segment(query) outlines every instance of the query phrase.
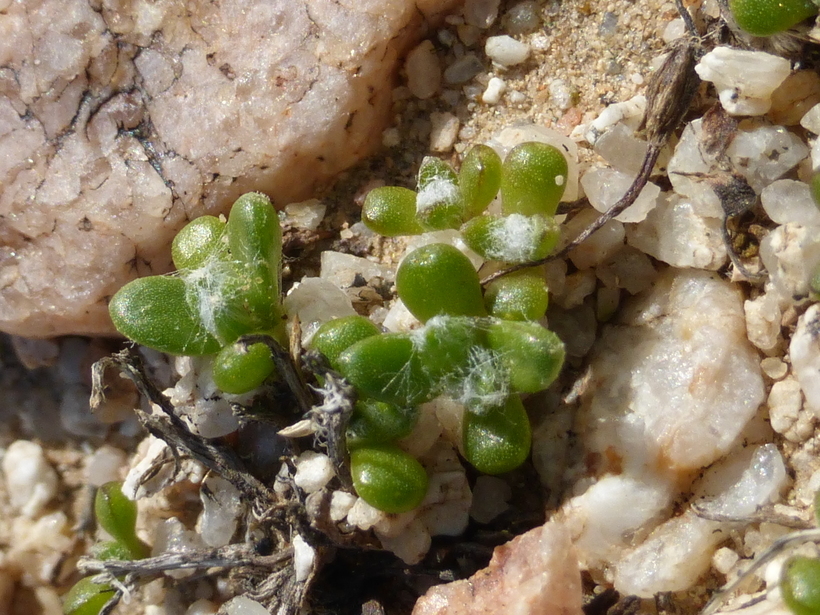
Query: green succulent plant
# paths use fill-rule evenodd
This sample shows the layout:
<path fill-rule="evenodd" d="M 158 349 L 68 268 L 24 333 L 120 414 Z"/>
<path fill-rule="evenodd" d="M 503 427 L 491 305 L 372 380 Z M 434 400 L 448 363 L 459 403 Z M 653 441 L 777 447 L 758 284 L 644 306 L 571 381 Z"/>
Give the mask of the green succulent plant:
<path fill-rule="evenodd" d="M 482 472 L 499 473 L 515 469 L 530 452 L 530 425 L 520 394 L 544 390 L 557 377 L 564 359 L 564 347 L 555 335 L 537 322 L 547 310 L 548 292 L 542 269 L 530 269 L 496 280 L 484 291 L 472 261 L 453 245 L 434 243 L 415 249 L 401 261 L 395 277 L 398 297 L 423 326 L 411 332 L 385 333 L 364 316 L 350 316 L 323 323 L 309 342 L 354 388 L 358 398 L 346 432 L 354 488 L 362 499 L 387 512 L 402 512 L 418 506 L 427 491 L 427 475 L 421 464 L 397 445 L 418 423 L 419 405 L 443 394 L 462 401 L 466 407 L 461 446 L 466 459 Z M 182 228 L 171 248 L 176 274 L 139 279 L 123 287 L 111 300 L 111 318 L 120 331 L 134 341 L 171 354 L 211 355 L 214 384 L 227 393 L 246 394 L 277 375 L 268 346 L 236 343 L 245 334 L 269 334 L 287 346 L 280 295 L 281 232 L 275 210 L 264 195 L 252 193 L 238 198 L 227 220 L 205 215 Z M 516 146 L 503 162 L 492 148 L 480 145 L 467 153 L 459 173 L 438 158 L 424 158 L 418 173 L 416 190 L 387 186 L 370 191 L 365 200 L 361 218 L 372 230 L 386 236 L 411 235 L 439 229 L 460 229 L 465 243 L 486 259 L 500 263 L 524 263 L 547 256 L 558 243 L 559 229 L 553 217 L 567 181 L 567 161 L 558 149 L 538 142 Z M 487 214 L 487 208 L 501 193 L 503 216 Z"/>

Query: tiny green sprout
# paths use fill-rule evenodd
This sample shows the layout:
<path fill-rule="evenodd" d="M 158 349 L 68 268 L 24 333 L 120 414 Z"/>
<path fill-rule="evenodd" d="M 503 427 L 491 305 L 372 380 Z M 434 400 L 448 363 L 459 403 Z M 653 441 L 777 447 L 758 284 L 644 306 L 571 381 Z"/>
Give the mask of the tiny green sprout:
<path fill-rule="evenodd" d="M 350 464 L 354 488 L 359 496 L 374 507 L 388 513 L 400 513 L 412 510 L 422 503 L 427 491 L 428 478 L 424 469 L 418 461 L 394 444 L 366 445 L 350 452 Z"/>
<path fill-rule="evenodd" d="M 518 395 L 511 395 L 501 404 L 486 408 L 481 408 L 480 412 L 472 411 L 469 407 L 465 413 L 463 427 L 463 446 L 465 458 L 477 469 L 483 473 L 495 475 L 510 471 L 521 465 L 529 455 L 531 444 L 531 428 L 525 409 Z"/>
<path fill-rule="evenodd" d="M 318 328 L 309 342 L 309 346 L 317 350 L 325 356 L 333 369 L 339 369 L 337 363 L 339 355 L 353 344 L 365 338 L 380 334 L 379 328 L 368 318 L 358 315 L 353 315 L 339 318 L 324 323 Z"/>
<path fill-rule="evenodd" d="M 788 29 L 808 18 L 817 14 L 819 7 L 811 0 L 729 0 L 729 8 L 738 25 L 742 29 L 752 35 L 762 37 L 769 36 Z"/>
<path fill-rule="evenodd" d="M 510 387 L 514 392 L 533 393 L 546 389 L 558 376 L 564 361 L 565 351 L 563 344 L 556 334 L 535 322 L 521 322 L 502 320 L 497 320 L 490 325 L 487 332 L 488 347 L 499 355 L 502 362 L 506 367 L 510 376 Z"/>
<path fill-rule="evenodd" d="M 393 442 L 410 434 L 418 421 L 419 415 L 419 407 L 403 407 L 370 399 L 358 400 L 355 406 L 349 422 L 346 434 L 346 440 L 348 447 L 352 449 L 363 445 Z"/>
<path fill-rule="evenodd" d="M 817 615 L 820 611 L 820 559 L 801 556 L 793 556 L 784 564 L 781 575 L 780 588 L 784 602 L 795 615 Z"/>
<path fill-rule="evenodd" d="M 560 230 L 554 218 L 540 215 L 526 216 L 519 214 L 512 214 L 504 217 L 480 216 L 465 223 L 461 230 L 466 245 L 487 260 L 496 260 L 513 264 L 524 263 L 543 259 L 551 253 L 557 244 L 560 237 Z"/>
<path fill-rule="evenodd" d="M 97 491 L 94 508 L 97 521 L 102 528 L 118 542 L 129 550 L 131 555 L 130 559 L 139 559 L 147 556 L 147 547 L 135 534 L 137 511 L 136 504 L 125 496 L 121 491 L 122 483 L 118 482 L 108 482 L 101 486 Z"/>
<path fill-rule="evenodd" d="M 231 394 L 244 394 L 261 386 L 275 371 L 275 365 L 271 356 L 270 350 L 266 344 L 258 343 L 245 348 L 242 344 L 230 344 L 219 351 L 214 360 L 212 368 L 214 382 L 223 392 Z"/>
<path fill-rule="evenodd" d="M 420 357 L 411 334 L 403 333 L 389 333 L 368 337 L 354 344 L 344 351 L 337 359 L 338 370 L 358 391 L 361 395 L 399 406 L 414 406 L 432 399 L 437 392 L 436 383 L 430 376 Z"/>
<path fill-rule="evenodd" d="M 491 147 L 482 144 L 473 147 L 469 150 L 462 163 L 458 177 L 458 182 L 463 196 L 465 210 L 464 215 L 465 219 L 470 219 L 483 213 L 496 196 L 500 188 L 502 171 L 502 162 L 499 156 Z"/>
<path fill-rule="evenodd" d="M 416 235 L 421 233 L 425 230 L 416 218 L 416 193 L 412 190 L 402 187 L 386 186 L 373 189 L 366 196 L 362 212 L 362 220 L 366 226 L 375 232 L 387 237 L 391 237 L 403 235 Z"/>
<path fill-rule="evenodd" d="M 109 583 L 96 583 L 91 576 L 80 579 L 63 597 L 63 615 L 98 615 L 105 605 L 113 595 L 115 590 Z"/>
<path fill-rule="evenodd" d="M 568 163 L 562 152 L 554 146 L 537 142 L 526 142 L 513 148 L 504 161 L 502 169 L 501 195 L 502 199 L 502 210 L 505 215 L 516 213 L 528 216 L 539 214 L 549 216 L 553 216 L 562 197 L 568 180 Z"/>
<path fill-rule="evenodd" d="M 416 205 L 416 214 L 419 221 L 426 230 L 438 230 L 458 228 L 462 223 L 464 216 L 464 203 L 461 191 L 458 185 L 458 177 L 453 169 L 445 162 L 435 157 L 429 156 L 423 159 L 418 174 Z"/>
<path fill-rule="evenodd" d="M 467 316 L 486 316 L 478 274 L 469 259 L 455 247 L 445 244 L 430 244 L 416 249 L 404 258 L 396 273 L 396 285 L 398 294 L 410 312 L 417 318 L 423 322 L 437 315 Z"/>
<path fill-rule="evenodd" d="M 174 355 L 204 355 L 216 353 L 222 345 L 205 327 L 198 314 L 188 303 L 186 285 L 182 278 L 169 276 L 152 276 L 135 280 L 127 284 L 116 293 L 109 304 L 109 313 L 117 330 L 130 339 L 145 346 Z"/>
<path fill-rule="evenodd" d="M 545 316 L 548 305 L 548 288 L 541 267 L 528 269 L 513 273 L 495 280 L 488 285 L 485 294 L 485 304 L 490 315 L 507 320 L 537 320 Z"/>

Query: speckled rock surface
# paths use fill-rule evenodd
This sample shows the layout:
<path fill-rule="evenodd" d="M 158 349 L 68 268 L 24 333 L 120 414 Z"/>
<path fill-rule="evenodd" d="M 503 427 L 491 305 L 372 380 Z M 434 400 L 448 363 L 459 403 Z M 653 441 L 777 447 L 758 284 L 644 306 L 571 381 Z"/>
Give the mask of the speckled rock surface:
<path fill-rule="evenodd" d="M 382 0 L 344 1 L 316 0 L 179 4 L 170 0 L 146 1 L 29 0 L 6 2 L 0 20 L 0 330 L 34 338 L 65 334 L 111 334 L 106 300 L 124 283 L 135 276 L 168 271 L 170 264 L 168 247 L 175 232 L 191 217 L 225 212 L 237 195 L 252 189 L 268 193 L 279 206 L 310 196 L 343 169 L 375 150 L 388 117 L 398 57 L 419 37 L 426 24 L 458 1 L 454 0 Z"/>

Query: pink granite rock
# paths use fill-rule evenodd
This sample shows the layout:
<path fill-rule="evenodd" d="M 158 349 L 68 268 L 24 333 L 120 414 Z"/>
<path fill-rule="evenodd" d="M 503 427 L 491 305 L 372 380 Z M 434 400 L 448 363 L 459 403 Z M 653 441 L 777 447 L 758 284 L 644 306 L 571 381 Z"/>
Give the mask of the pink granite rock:
<path fill-rule="evenodd" d="M 132 277 L 168 271 L 170 240 L 186 221 L 205 213 L 222 214 L 239 194 L 253 189 L 268 193 L 278 206 L 307 197 L 378 146 L 390 112 L 391 92 L 400 55 L 419 38 L 426 24 L 459 0 L 285 0 L 182 3 L 171 0 L 0 0 L 0 263 L 0 330 L 34 338 L 65 334 L 112 334 L 106 300 Z"/>
<path fill-rule="evenodd" d="M 564 615 L 580 615 L 582 611 L 582 585 L 577 559 L 567 530 L 557 522 L 548 522 L 543 526 L 532 530 L 497 548 L 488 567 L 468 579 L 434 587 L 418 600 L 413 611 L 413 615 Z"/>

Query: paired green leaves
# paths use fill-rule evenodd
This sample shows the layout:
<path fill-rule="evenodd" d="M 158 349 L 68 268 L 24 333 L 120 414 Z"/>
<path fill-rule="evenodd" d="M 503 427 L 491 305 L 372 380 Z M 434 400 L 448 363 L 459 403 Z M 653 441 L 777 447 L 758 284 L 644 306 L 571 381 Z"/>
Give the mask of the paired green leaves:
<path fill-rule="evenodd" d="M 459 228 L 462 224 L 481 215 L 501 190 L 504 214 L 539 215 L 550 218 L 554 215 L 565 188 L 568 177 L 568 163 L 560 150 L 548 144 L 529 142 L 513 148 L 503 163 L 497 153 L 490 146 L 480 145 L 472 148 L 464 158 L 460 171 L 456 173 L 446 162 L 434 157 L 425 157 L 419 168 L 416 191 L 397 187 L 382 187 L 372 190 L 366 197 L 362 213 L 362 221 L 372 230 L 386 236 L 413 235 L 428 231 Z M 546 255 L 554 243 L 547 249 L 547 238 L 543 237 L 539 242 L 532 241 L 531 251 Z M 509 259 L 487 256 L 492 259 L 513 261 Z"/>
<path fill-rule="evenodd" d="M 280 326 L 282 311 L 279 300 L 281 257 L 281 231 L 277 214 L 268 198 L 258 193 L 249 193 L 236 200 L 227 223 L 212 216 L 205 216 L 192 221 L 177 234 L 172 246 L 173 261 L 180 271 L 175 275 L 147 277 L 135 280 L 118 291 L 109 303 L 109 311 L 115 327 L 128 338 L 149 347 L 175 355 L 204 355 L 216 353 L 246 333 L 275 332 Z M 241 357 L 234 351 L 232 360 L 241 362 Z M 263 368 L 260 364 L 254 366 L 259 373 Z M 251 367 L 246 357 L 245 367 Z"/>

